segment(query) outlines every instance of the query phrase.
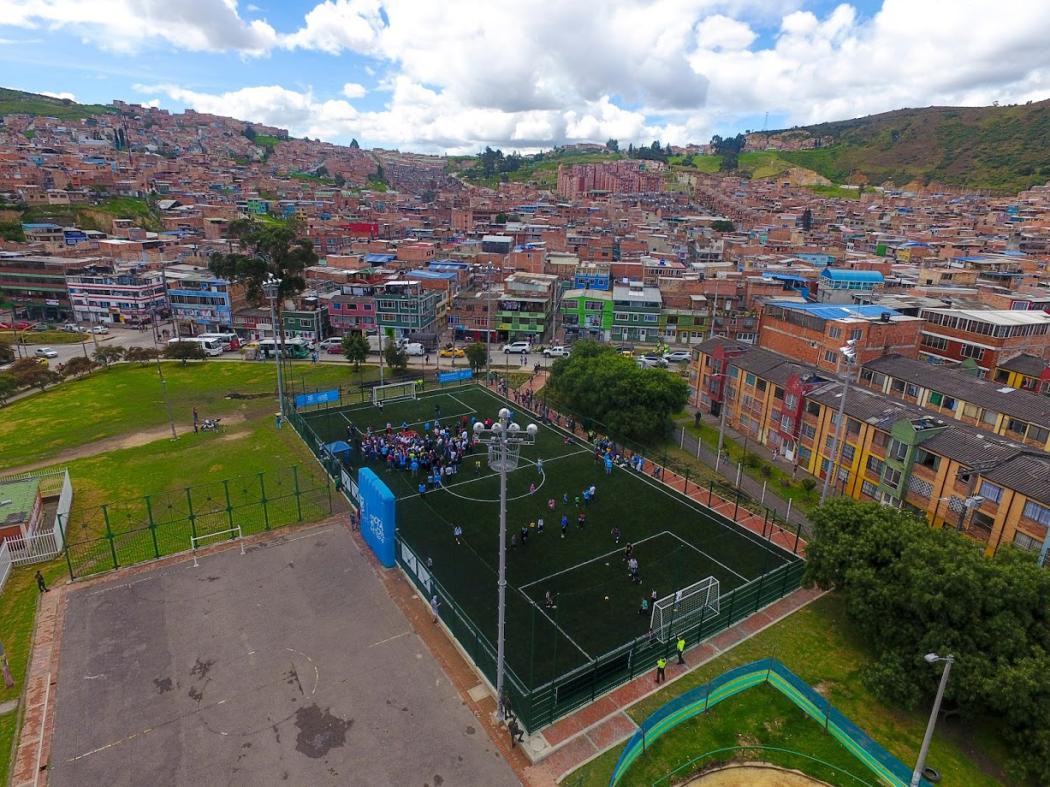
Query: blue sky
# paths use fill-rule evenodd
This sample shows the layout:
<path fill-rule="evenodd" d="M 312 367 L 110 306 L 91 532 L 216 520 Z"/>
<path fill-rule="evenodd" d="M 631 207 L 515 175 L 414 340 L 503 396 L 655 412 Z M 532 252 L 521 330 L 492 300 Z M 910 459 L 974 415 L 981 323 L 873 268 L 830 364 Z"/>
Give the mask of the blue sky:
<path fill-rule="evenodd" d="M 573 141 L 704 142 L 712 135 L 761 128 L 767 111 L 771 129 L 932 103 L 979 104 L 1043 99 L 1050 95 L 1050 67 L 1043 53 L 1050 33 L 1050 4 L 1024 2 L 1007 15 L 987 0 L 882 0 L 850 3 L 797 0 L 610 0 L 594 15 L 592 2 L 547 0 L 540 15 L 526 0 L 318 0 L 248 4 L 227 0 L 0 0 L 0 84 L 105 103 L 117 97 L 178 111 L 189 107 L 287 127 L 295 135 L 429 152 L 466 152 L 490 145 L 525 150 Z"/>

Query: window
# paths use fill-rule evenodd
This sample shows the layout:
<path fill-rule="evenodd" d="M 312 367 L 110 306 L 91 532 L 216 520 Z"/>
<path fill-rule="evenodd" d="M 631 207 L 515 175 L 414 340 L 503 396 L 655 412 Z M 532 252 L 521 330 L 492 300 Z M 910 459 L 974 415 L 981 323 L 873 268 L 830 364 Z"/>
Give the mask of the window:
<path fill-rule="evenodd" d="M 877 489 L 875 485 L 868 481 L 862 481 L 862 493 L 867 496 L 874 498 L 876 493 Z"/>
<path fill-rule="evenodd" d="M 847 418 L 846 431 L 847 435 L 851 435 L 854 436 L 859 435 L 861 428 L 860 422 L 852 419 Z"/>
<path fill-rule="evenodd" d="M 869 456 L 866 463 L 866 468 L 874 474 L 881 476 L 882 471 L 884 464 L 881 460 L 874 456 Z"/>
<path fill-rule="evenodd" d="M 813 416 L 819 416 L 820 412 L 820 406 L 817 402 L 809 401 L 806 405 L 806 414 Z"/>
<path fill-rule="evenodd" d="M 754 374 L 748 373 L 745 378 L 745 384 L 749 386 L 755 386 L 756 378 Z"/>
<path fill-rule="evenodd" d="M 1035 501 L 1030 500 L 1025 505 L 1023 511 L 1023 516 L 1037 523 L 1050 527 L 1050 507 L 1044 506 Z"/>
<path fill-rule="evenodd" d="M 1007 422 L 1007 431 L 1024 436 L 1026 431 L 1027 423 L 1014 418 L 1009 418 Z"/>
<path fill-rule="evenodd" d="M 985 410 L 982 417 L 982 421 L 987 424 L 994 426 L 998 419 L 999 415 L 996 411 Z"/>
<path fill-rule="evenodd" d="M 783 397 L 786 407 L 793 410 L 797 407 L 798 401 L 797 397 L 793 394 L 789 394 Z M 783 393 L 781 389 L 777 389 L 777 392 Z M 774 396 L 777 398 L 781 398 L 780 396 L 776 396 L 776 391 Z"/>
<path fill-rule="evenodd" d="M 896 393 L 903 393 L 905 389 L 905 384 L 903 380 L 898 379 L 894 379 L 891 386 L 891 390 Z"/>
<path fill-rule="evenodd" d="M 1045 444 L 1050 437 L 1050 430 L 1031 424 L 1028 429 L 1027 438 L 1039 444 Z"/>
<path fill-rule="evenodd" d="M 872 445 L 878 447 L 885 447 L 889 438 L 888 433 L 876 431 L 872 438 Z"/>
<path fill-rule="evenodd" d="M 628 322 L 629 318 L 628 314 L 623 312 L 615 312 L 614 317 L 615 321 L 620 322 Z"/>
<path fill-rule="evenodd" d="M 837 363 L 838 356 L 835 352 L 827 350 L 823 352 L 823 359 L 827 362 L 833 364 Z"/>
<path fill-rule="evenodd" d="M 855 447 L 849 443 L 845 443 L 842 448 L 841 459 L 842 463 L 850 463 L 853 461 L 856 451 Z"/>
<path fill-rule="evenodd" d="M 815 437 L 816 432 L 816 428 L 811 424 L 803 423 L 800 430 L 802 435 L 807 438 L 812 439 Z"/>
<path fill-rule="evenodd" d="M 972 404 L 966 403 L 963 407 L 963 416 L 970 419 L 976 419 L 978 416 L 978 408 Z"/>
<path fill-rule="evenodd" d="M 862 337 L 862 329 L 854 329 L 850 331 L 849 338 L 852 340 L 860 340 Z"/>
<path fill-rule="evenodd" d="M 887 468 L 882 481 L 888 486 L 896 490 L 899 488 L 901 477 L 901 472 L 892 468 Z"/>
<path fill-rule="evenodd" d="M 915 463 L 934 470 L 935 470 L 939 467 L 940 457 L 923 449 L 918 449 L 916 454 Z"/>
<path fill-rule="evenodd" d="M 1002 488 L 990 483 L 987 481 L 983 481 L 977 494 L 990 502 L 998 503 L 1002 496 Z"/>
<path fill-rule="evenodd" d="M 919 393 L 919 388 L 915 384 L 909 383 L 906 386 L 906 396 L 910 397 L 917 398 Z"/>
<path fill-rule="evenodd" d="M 835 327 L 831 327 L 828 332 L 829 337 L 833 339 L 840 339 L 842 335 L 842 331 L 841 328 Z"/>
<path fill-rule="evenodd" d="M 803 446 L 799 446 L 798 451 L 799 462 L 802 464 L 807 464 L 812 455 L 812 452 L 810 448 Z"/>
<path fill-rule="evenodd" d="M 1013 539 L 1014 546 L 1027 551 L 1035 551 L 1041 548 L 1041 541 L 1025 534 L 1020 532 L 1016 532 Z"/>
<path fill-rule="evenodd" d="M 984 355 L 984 349 L 976 346 L 964 343 L 961 348 L 961 355 L 967 358 L 971 358 L 977 361 L 982 360 Z"/>
<path fill-rule="evenodd" d="M 899 461 L 903 461 L 907 454 L 909 446 L 905 443 L 894 439 L 890 442 L 889 453 L 893 458 Z"/>
<path fill-rule="evenodd" d="M 942 337 L 923 333 L 922 335 L 921 344 L 925 347 L 936 350 L 945 350 L 948 344 L 947 340 Z"/>

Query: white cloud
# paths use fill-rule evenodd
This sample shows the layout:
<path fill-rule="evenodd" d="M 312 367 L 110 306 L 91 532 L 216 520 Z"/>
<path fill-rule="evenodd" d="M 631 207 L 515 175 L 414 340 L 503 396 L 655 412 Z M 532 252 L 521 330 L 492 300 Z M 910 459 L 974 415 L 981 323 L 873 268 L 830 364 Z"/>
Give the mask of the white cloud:
<path fill-rule="evenodd" d="M 345 83 L 342 89 L 342 94 L 349 99 L 355 99 L 364 97 L 368 91 L 366 87 L 357 83 Z"/>
<path fill-rule="evenodd" d="M 750 46 L 756 38 L 756 34 L 748 24 L 722 15 L 716 15 L 705 18 L 697 27 L 697 44 L 702 49 L 744 49 Z"/>
<path fill-rule="evenodd" d="M 265 20 L 246 21 L 239 16 L 235 0 L 108 0 L 0 0 L 0 23 L 27 28 L 70 29 L 101 49 L 123 52 L 136 52 L 151 42 L 160 41 L 191 51 L 215 51 L 234 50 L 253 55 L 264 54 L 277 43 L 277 33 Z"/>
<path fill-rule="evenodd" d="M 70 92 L 57 92 L 41 91 L 41 95 L 43 95 L 58 99 L 76 101 L 76 96 Z"/>
<path fill-rule="evenodd" d="M 289 48 L 311 49 L 336 54 L 344 50 L 352 50 L 360 52 L 370 51 L 376 42 L 382 23 L 379 0 L 326 0 L 313 8 L 306 16 L 303 27 L 298 31 L 282 38 L 282 45 Z"/>

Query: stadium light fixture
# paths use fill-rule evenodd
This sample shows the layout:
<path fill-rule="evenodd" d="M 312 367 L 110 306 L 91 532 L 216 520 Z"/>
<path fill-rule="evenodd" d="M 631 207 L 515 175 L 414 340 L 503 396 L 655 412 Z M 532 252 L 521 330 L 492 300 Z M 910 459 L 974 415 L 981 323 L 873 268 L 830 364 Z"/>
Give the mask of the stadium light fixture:
<path fill-rule="evenodd" d="M 277 374 L 280 420 L 283 425 L 285 419 L 285 409 L 282 364 L 281 358 L 283 347 L 278 340 L 278 329 L 276 311 L 276 304 L 279 294 L 281 280 L 271 274 L 261 285 L 262 290 L 270 305 L 271 323 L 274 334 L 275 357 L 277 368 Z"/>
<path fill-rule="evenodd" d="M 507 496 L 507 473 L 517 468 L 522 445 L 534 445 L 538 431 L 537 424 L 529 424 L 523 432 L 519 424 L 511 421 L 512 413 L 507 407 L 499 409 L 498 419 L 487 429 L 482 422 L 476 422 L 473 429 L 477 442 L 487 446 L 489 467 L 499 473 L 500 480 L 498 597 L 497 666 L 496 696 L 497 702 L 497 721 L 504 721 L 507 717 L 504 693 L 505 672 L 506 566 Z"/>
<path fill-rule="evenodd" d="M 935 698 L 931 714 L 910 783 L 910 787 L 919 787 L 925 768 L 926 759 L 933 734 L 950 671 L 955 659 L 953 654 L 949 654 L 943 657 L 931 652 L 924 655 L 924 660 L 931 665 L 940 662 L 945 664 Z"/>

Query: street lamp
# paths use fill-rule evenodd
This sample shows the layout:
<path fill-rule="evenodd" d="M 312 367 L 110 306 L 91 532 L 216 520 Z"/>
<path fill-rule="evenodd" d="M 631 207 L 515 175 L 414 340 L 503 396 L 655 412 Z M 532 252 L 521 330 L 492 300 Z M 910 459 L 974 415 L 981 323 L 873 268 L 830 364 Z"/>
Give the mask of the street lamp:
<path fill-rule="evenodd" d="M 851 369 L 856 356 L 856 341 L 851 339 L 846 345 L 840 348 L 840 353 L 845 365 L 844 382 L 838 412 L 838 419 L 832 452 L 833 460 L 828 472 L 825 476 L 820 499 L 821 505 L 825 502 L 829 489 L 829 484 L 833 476 L 837 478 L 841 457 L 841 449 L 843 441 L 843 430 L 845 423 L 844 413 L 851 377 Z"/>
<path fill-rule="evenodd" d="M 942 657 L 935 653 L 929 653 L 924 656 L 925 661 L 931 665 L 938 662 L 944 662 L 945 664 L 935 698 L 931 714 L 910 783 L 910 787 L 918 787 L 925 768 L 925 763 L 943 696 L 947 683 L 951 667 L 955 660 L 952 654 Z"/>
<path fill-rule="evenodd" d="M 504 700 L 505 655 L 505 603 L 506 587 L 507 473 L 518 467 L 521 446 L 535 444 L 538 427 L 530 423 L 523 432 L 519 424 L 511 421 L 511 411 L 506 407 L 499 409 L 497 421 L 488 429 L 482 422 L 476 422 L 473 428 L 474 434 L 479 444 L 486 444 L 488 452 L 488 466 L 500 474 L 499 548 L 498 605 L 497 660 L 497 719 L 501 721 L 507 717 Z"/>
<path fill-rule="evenodd" d="M 276 311 L 276 302 L 278 298 L 281 280 L 271 274 L 261 285 L 263 291 L 270 304 L 271 322 L 274 334 L 275 359 L 277 368 L 277 376 L 280 419 L 283 425 L 285 418 L 285 409 L 282 366 L 281 361 L 281 356 L 284 346 L 278 342 L 278 331 Z"/>

